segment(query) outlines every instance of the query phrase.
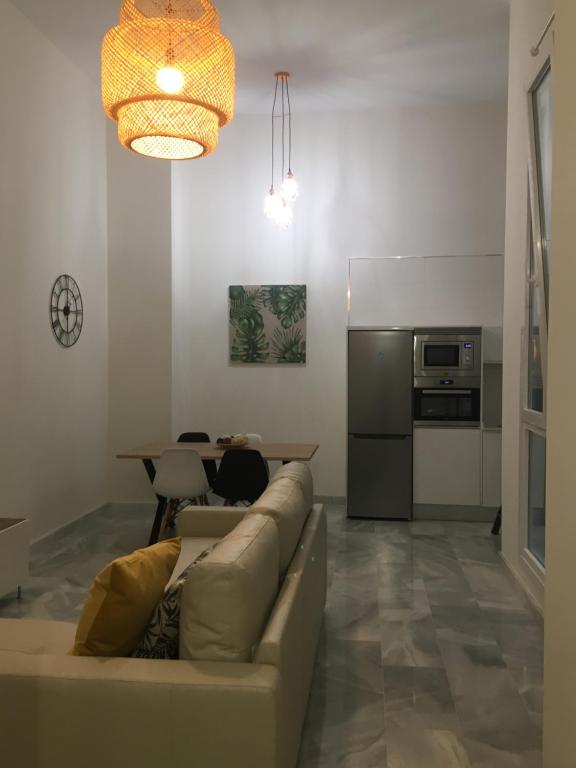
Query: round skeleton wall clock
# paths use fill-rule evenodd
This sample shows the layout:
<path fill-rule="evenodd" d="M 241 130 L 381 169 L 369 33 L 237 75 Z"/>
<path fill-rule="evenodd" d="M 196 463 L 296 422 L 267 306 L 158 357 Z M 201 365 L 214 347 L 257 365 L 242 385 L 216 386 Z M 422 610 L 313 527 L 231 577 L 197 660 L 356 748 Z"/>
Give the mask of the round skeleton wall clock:
<path fill-rule="evenodd" d="M 83 303 L 79 287 L 75 280 L 67 274 L 62 274 L 56 280 L 52 289 L 50 303 L 50 314 L 51 326 L 55 337 L 60 344 L 65 347 L 72 347 L 78 340 L 82 331 L 83 321 Z"/>

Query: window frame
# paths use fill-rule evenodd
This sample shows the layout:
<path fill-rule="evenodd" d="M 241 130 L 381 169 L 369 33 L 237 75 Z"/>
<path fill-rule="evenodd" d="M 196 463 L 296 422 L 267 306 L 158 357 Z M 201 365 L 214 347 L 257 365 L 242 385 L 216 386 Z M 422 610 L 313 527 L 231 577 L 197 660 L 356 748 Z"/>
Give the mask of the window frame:
<path fill-rule="evenodd" d="M 539 55 L 534 57 L 525 88 L 527 103 L 528 129 L 527 220 L 526 224 L 524 320 L 522 337 L 521 364 L 520 463 L 520 555 L 524 564 L 539 582 L 544 585 L 546 569 L 530 549 L 529 532 L 529 455 L 530 433 L 534 433 L 546 439 L 548 366 L 548 321 L 549 307 L 546 301 L 544 269 L 541 197 L 542 191 L 538 169 L 537 128 L 534 95 L 549 72 L 552 77 L 552 93 L 554 88 L 553 29 L 540 47 Z M 537 293 L 540 319 L 539 328 L 543 394 L 543 412 L 535 411 L 529 407 L 530 301 L 530 287 L 532 283 Z M 549 280 L 553 270 L 552 257 L 553 243 L 548 243 L 548 272 Z M 534 262 L 534 275 L 531 268 L 531 248 Z"/>

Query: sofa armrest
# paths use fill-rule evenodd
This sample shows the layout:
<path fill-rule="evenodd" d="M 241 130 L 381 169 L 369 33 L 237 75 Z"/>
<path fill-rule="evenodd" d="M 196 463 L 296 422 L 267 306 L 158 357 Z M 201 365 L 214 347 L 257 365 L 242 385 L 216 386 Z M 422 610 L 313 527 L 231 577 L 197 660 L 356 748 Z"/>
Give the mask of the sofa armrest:
<path fill-rule="evenodd" d="M 188 768 L 192 765 L 250 768 L 276 765 L 276 747 L 279 674 L 273 667 L 250 664 L 47 656 L 0 652 L 0 744 L 7 765 L 21 765 L 27 768 L 78 768 L 124 768 L 128 766 L 147 768 L 169 765 L 173 768 Z"/>
<path fill-rule="evenodd" d="M 211 538 L 222 538 L 232 531 L 250 510 L 245 507 L 188 506 L 177 515 L 177 530 L 179 536 L 188 537 Z"/>

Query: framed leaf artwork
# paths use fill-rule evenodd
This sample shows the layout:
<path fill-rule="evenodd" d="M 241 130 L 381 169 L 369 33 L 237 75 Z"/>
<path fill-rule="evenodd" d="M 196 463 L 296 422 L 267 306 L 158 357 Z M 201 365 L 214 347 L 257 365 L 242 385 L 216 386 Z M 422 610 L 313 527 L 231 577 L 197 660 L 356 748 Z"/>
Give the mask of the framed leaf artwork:
<path fill-rule="evenodd" d="M 235 364 L 279 364 L 306 365 L 306 334 L 307 290 L 305 285 L 279 285 L 239 286 L 229 287 L 230 361 Z"/>

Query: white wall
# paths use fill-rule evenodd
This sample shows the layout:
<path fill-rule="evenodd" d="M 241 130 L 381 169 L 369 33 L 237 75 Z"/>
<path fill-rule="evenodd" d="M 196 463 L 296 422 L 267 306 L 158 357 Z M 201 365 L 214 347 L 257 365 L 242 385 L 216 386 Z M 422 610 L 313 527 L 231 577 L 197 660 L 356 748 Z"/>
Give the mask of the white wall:
<path fill-rule="evenodd" d="M 115 124 L 108 120 L 108 179 L 109 263 L 108 297 L 109 305 L 109 440 L 110 500 L 114 502 L 146 502 L 154 500 L 150 484 L 140 461 L 116 460 L 116 453 L 151 442 L 170 439 L 171 426 L 172 322 L 171 219 L 171 167 L 169 163 L 141 157 L 127 151 L 117 141 Z"/>
<path fill-rule="evenodd" d="M 574 517 L 576 412 L 573 401 L 576 366 L 574 355 L 565 352 L 574 349 L 576 262 L 575 255 L 574 202 L 576 195 L 576 94 L 573 74 L 576 70 L 576 7 L 573 0 L 558 0 L 554 68 L 554 175 L 552 253 L 550 288 L 550 310 L 548 404 L 547 520 L 545 644 L 544 768 L 572 768 L 574 764 L 574 726 L 576 722 L 576 615 L 574 611 L 574 585 L 576 581 L 576 522 Z"/>
<path fill-rule="evenodd" d="M 292 231 L 280 232 L 263 217 L 262 204 L 269 185 L 269 121 L 262 117 L 240 117 L 221 133 L 221 145 L 215 155 L 198 163 L 175 164 L 173 174 L 174 364 L 173 397 L 173 432 L 198 428 L 214 434 L 232 431 L 257 431 L 272 441 L 318 441 L 321 446 L 314 467 L 318 494 L 345 495 L 347 271 L 349 257 L 412 254 L 502 252 L 503 231 L 505 107 L 486 104 L 455 107 L 406 108 L 380 112 L 303 115 L 296 112 L 294 168 L 303 186 Z M 308 284 L 308 363 L 305 368 L 231 367 L 228 360 L 227 288 L 231 284 L 258 284 L 300 282 Z"/>
<path fill-rule="evenodd" d="M 506 220 L 504 334 L 503 403 L 503 453 L 504 460 L 502 485 L 503 518 L 502 549 L 505 559 L 538 604 L 542 605 L 544 596 L 541 581 L 521 556 L 526 546 L 520 482 L 520 463 L 522 459 L 520 423 L 521 391 L 521 352 L 525 315 L 526 270 L 528 214 L 527 206 L 528 194 L 527 178 L 528 144 L 528 124 L 527 91 L 535 64 L 530 52 L 544 27 L 553 9 L 551 0 L 512 0 L 511 12 L 508 142 Z"/>
<path fill-rule="evenodd" d="M 0 0 L 0 97 L 2 104 L 0 155 L 0 361 L 0 430 L 1 516 L 23 516 L 31 519 L 33 537 L 43 534 L 107 502 L 106 461 L 107 435 L 106 179 L 105 134 L 97 87 L 6 0 Z M 64 271 L 74 275 L 82 290 L 86 312 L 84 330 L 78 343 L 73 349 L 61 349 L 52 335 L 48 314 L 50 291 L 55 278 Z"/>

